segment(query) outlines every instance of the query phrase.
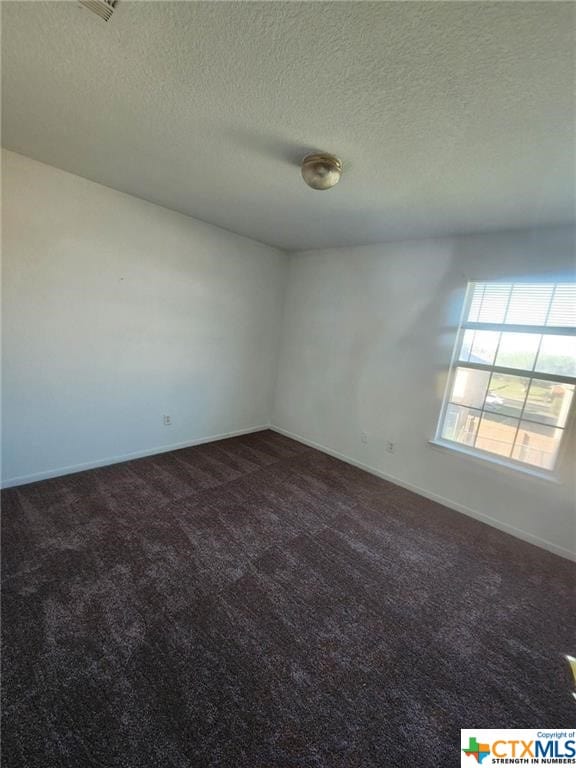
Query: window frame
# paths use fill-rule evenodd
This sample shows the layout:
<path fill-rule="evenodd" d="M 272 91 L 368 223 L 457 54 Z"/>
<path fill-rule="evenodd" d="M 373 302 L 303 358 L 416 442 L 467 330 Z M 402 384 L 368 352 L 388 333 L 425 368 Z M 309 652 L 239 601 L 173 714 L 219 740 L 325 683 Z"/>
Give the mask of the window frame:
<path fill-rule="evenodd" d="M 537 371 L 495 365 L 502 337 L 500 337 L 494 356 L 494 365 L 460 360 L 460 356 L 466 331 L 470 330 L 515 333 L 528 333 L 541 336 L 541 340 L 546 336 L 563 336 L 576 337 L 576 327 L 527 324 L 514 324 L 474 321 L 467 320 L 472 304 L 475 287 L 479 285 L 528 285 L 528 282 L 504 280 L 470 280 L 467 285 L 458 327 L 454 338 L 452 352 L 440 412 L 431 444 L 483 462 L 514 470 L 536 477 L 558 482 L 559 471 L 568 440 L 568 433 L 572 431 L 576 416 L 576 376 L 561 374 L 541 373 Z M 448 408 L 451 404 L 450 397 L 456 373 L 458 368 L 522 377 L 529 380 L 523 405 L 518 420 L 519 429 L 527 402 L 532 380 L 551 381 L 574 386 L 575 388 L 552 467 L 548 469 L 530 463 L 455 441 L 442 436 Z M 534 281 L 534 285 L 552 285 L 554 294 L 558 285 L 572 285 L 573 281 Z M 513 292 L 512 288 L 508 297 L 508 301 L 503 319 L 505 320 Z M 485 400 L 479 410 L 481 419 L 486 404 Z M 552 297 L 545 323 L 552 307 Z M 538 355 L 538 351 L 533 362 L 536 367 Z"/>

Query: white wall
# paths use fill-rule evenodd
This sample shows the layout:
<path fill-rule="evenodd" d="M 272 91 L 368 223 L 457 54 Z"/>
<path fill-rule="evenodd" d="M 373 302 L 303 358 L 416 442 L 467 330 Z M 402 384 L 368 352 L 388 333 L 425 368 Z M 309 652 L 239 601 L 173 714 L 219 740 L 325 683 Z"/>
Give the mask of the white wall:
<path fill-rule="evenodd" d="M 267 425 L 277 382 L 272 421 L 278 428 L 523 537 L 566 555 L 576 550 L 575 489 L 571 470 L 576 452 L 574 434 L 561 467 L 561 483 L 555 484 L 431 446 L 465 286 L 468 280 L 551 278 L 574 271 L 574 231 L 566 228 L 309 252 L 291 255 L 287 275 L 285 253 L 9 152 L 3 152 L 3 479 L 5 486 L 60 473 Z M 384 450 L 389 439 L 397 444 L 394 455 Z M 172 415 L 173 426 L 162 425 L 162 414 Z M 280 331 L 284 286 L 286 290 L 283 327 Z M 360 431 L 368 432 L 368 444 L 360 443 Z M 281 332 L 280 361 L 275 369 Z"/>
<path fill-rule="evenodd" d="M 10 152 L 3 152 L 3 334 L 3 478 L 5 485 L 59 473 L 80 465 L 105 463 L 128 454 L 151 453 L 170 446 L 266 425 L 269 421 L 286 255 L 272 248 L 118 192 Z M 174 425 L 163 427 L 162 414 L 171 415 Z"/>
<path fill-rule="evenodd" d="M 574 435 L 569 436 L 569 450 L 560 466 L 561 483 L 556 484 L 432 446 L 427 442 L 434 434 L 467 280 L 516 279 L 565 275 L 574 271 L 574 231 L 569 229 L 545 230 L 306 252 L 292 255 L 289 267 L 282 346 L 272 424 L 279 429 L 361 464 L 458 509 L 491 522 L 508 531 L 567 555 L 576 550 L 575 489 L 571 471 L 574 467 Z M 395 454 L 385 452 L 386 441 L 396 442 Z M 360 431 L 368 432 L 368 444 L 360 442 Z"/>

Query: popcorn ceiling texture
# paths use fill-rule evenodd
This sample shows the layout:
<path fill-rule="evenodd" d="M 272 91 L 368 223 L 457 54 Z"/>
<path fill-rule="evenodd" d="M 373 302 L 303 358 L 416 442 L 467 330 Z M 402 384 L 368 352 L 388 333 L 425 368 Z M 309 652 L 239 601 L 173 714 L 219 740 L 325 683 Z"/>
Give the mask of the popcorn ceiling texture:
<path fill-rule="evenodd" d="M 3 141 L 10 149 L 142 198 L 286 249 L 316 248 L 467 231 L 554 224 L 572 218 L 574 202 L 573 27 L 575 7 L 570 3 L 270 2 L 144 3 L 121 0 L 109 24 L 70 2 L 3 2 Z M 345 176 L 337 188 L 321 194 L 304 187 L 297 166 L 303 155 L 316 148 L 340 154 L 345 162 Z"/>

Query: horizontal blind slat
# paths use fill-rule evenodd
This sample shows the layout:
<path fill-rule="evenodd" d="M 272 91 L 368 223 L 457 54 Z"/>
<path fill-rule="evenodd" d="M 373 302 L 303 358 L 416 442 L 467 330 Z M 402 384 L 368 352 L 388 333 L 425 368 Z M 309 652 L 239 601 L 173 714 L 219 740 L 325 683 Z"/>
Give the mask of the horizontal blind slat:
<path fill-rule="evenodd" d="M 483 323 L 492 325 L 525 327 L 536 326 L 551 326 L 563 328 L 576 328 L 576 283 L 555 283 L 474 283 L 465 323 Z"/>

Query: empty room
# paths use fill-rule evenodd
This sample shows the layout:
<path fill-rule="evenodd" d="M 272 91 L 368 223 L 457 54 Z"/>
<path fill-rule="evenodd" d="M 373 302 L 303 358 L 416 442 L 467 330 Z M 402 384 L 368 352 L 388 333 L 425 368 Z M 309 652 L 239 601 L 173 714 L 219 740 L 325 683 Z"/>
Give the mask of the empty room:
<path fill-rule="evenodd" d="M 569 2 L 270 1 L 6 0 L 0 2 L 2 46 L 2 765 L 11 768 L 438 768 L 576 763 L 576 4 Z"/>

